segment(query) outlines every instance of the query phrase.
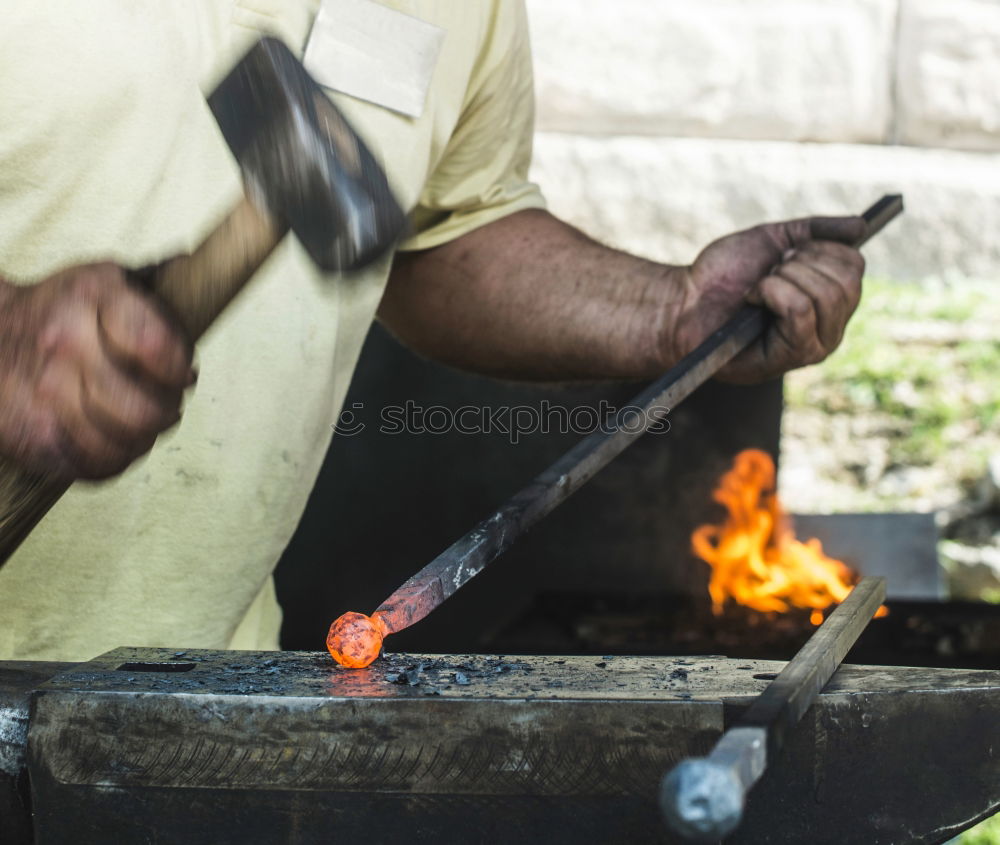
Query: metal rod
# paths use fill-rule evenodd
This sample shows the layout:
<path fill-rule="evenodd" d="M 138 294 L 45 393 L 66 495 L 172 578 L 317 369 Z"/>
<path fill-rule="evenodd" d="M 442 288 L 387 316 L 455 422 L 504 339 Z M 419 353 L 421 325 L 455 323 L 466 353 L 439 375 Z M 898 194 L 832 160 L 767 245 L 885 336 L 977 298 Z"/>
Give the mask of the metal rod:
<path fill-rule="evenodd" d="M 764 332 L 769 314 L 764 309 L 745 305 L 734 317 L 632 401 L 629 413 L 602 431 L 589 435 L 494 513 L 479 524 L 401 586 L 375 611 L 390 634 L 421 620 L 511 546 L 526 531 L 574 493 L 643 434 L 662 424 L 671 410 L 714 375 Z M 866 232 L 856 245 L 860 247 L 904 209 L 901 195 L 884 196 L 862 215 L 867 224 Z"/>
<path fill-rule="evenodd" d="M 763 774 L 769 762 L 777 759 L 789 734 L 836 671 L 885 598 L 885 578 L 865 577 L 851 592 L 732 728 L 726 731 L 707 757 L 684 760 L 666 775 L 661 785 L 660 804 L 668 824 L 675 832 L 692 841 L 715 842 L 732 833 L 740 823 L 747 795 Z"/>

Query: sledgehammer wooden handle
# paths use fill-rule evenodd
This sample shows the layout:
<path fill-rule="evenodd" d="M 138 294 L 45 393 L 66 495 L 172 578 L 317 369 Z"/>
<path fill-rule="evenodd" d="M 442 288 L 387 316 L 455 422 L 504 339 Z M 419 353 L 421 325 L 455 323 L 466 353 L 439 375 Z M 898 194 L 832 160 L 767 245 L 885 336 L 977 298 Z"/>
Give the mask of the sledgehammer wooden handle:
<path fill-rule="evenodd" d="M 244 200 L 193 254 L 175 258 L 150 271 L 143 280 L 171 309 L 193 342 L 198 339 L 266 259 L 287 232 L 287 228 L 260 211 L 248 200 Z M 8 559 L 42 518 L 70 486 L 69 482 L 25 472 L 0 458 L 0 567 Z"/>
<path fill-rule="evenodd" d="M 5 460 L 0 460 L 0 567 L 6 561 L 69 486 L 68 482 L 54 481 L 45 477 L 26 473 Z"/>
<path fill-rule="evenodd" d="M 152 270 L 148 284 L 154 293 L 169 306 L 193 342 L 198 340 L 269 256 L 288 231 L 287 226 L 278 223 L 269 214 L 261 212 L 249 199 L 244 199 L 230 215 L 191 256 L 179 256 Z"/>

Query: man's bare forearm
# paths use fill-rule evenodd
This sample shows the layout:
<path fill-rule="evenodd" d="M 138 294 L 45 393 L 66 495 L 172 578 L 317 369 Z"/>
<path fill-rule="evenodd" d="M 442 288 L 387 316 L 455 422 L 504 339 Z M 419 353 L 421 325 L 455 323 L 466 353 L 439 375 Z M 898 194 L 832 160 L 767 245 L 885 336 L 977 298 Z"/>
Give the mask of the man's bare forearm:
<path fill-rule="evenodd" d="M 437 248 L 418 253 L 399 253 L 378 316 L 399 338 L 420 353 L 460 368 L 511 378 L 544 380 L 645 378 L 656 375 L 670 363 L 664 340 L 666 329 L 681 307 L 684 292 L 677 270 L 604 247 L 546 212 L 533 210 L 514 214 Z"/>
<path fill-rule="evenodd" d="M 771 379 L 789 370 L 821 361 L 836 348 L 860 297 L 864 260 L 852 245 L 866 230 L 862 217 L 815 217 L 764 224 L 719 238 L 706 246 L 689 266 L 661 266 L 602 246 L 542 211 L 525 211 L 483 227 L 435 250 L 398 256 L 380 312 L 381 318 L 401 339 L 422 353 L 459 367 L 496 375 L 529 379 L 651 378 L 679 360 L 749 301 L 764 305 L 774 316 L 765 332 L 718 374 L 723 379 L 745 383 Z"/>

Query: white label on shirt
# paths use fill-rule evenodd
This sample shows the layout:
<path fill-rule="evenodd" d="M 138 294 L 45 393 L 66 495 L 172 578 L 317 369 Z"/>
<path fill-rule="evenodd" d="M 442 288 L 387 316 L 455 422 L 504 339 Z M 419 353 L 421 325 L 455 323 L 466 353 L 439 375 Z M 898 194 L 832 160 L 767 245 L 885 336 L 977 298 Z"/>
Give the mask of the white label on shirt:
<path fill-rule="evenodd" d="M 427 94 L 446 31 L 441 28 L 370 0 L 324 0 L 306 48 L 304 62 L 306 67 L 319 84 L 412 117 L 421 117 Z"/>

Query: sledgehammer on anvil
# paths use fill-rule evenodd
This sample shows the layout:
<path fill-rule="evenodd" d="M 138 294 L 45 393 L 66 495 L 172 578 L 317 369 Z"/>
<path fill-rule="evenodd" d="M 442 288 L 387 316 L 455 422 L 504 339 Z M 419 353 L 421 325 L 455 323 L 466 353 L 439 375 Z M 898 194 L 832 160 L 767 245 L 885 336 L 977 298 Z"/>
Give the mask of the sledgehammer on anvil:
<path fill-rule="evenodd" d="M 357 135 L 296 58 L 281 42 L 267 37 L 256 44 L 208 98 L 209 105 L 241 169 L 245 187 L 245 198 L 193 254 L 176 258 L 133 275 L 133 281 L 149 288 L 169 306 L 193 341 L 197 340 L 252 276 L 291 229 L 320 268 L 329 271 L 358 269 L 381 255 L 400 237 L 406 218 L 391 192 L 385 174 Z M 0 461 L 0 567 L 69 486 L 67 482 L 22 471 Z"/>

